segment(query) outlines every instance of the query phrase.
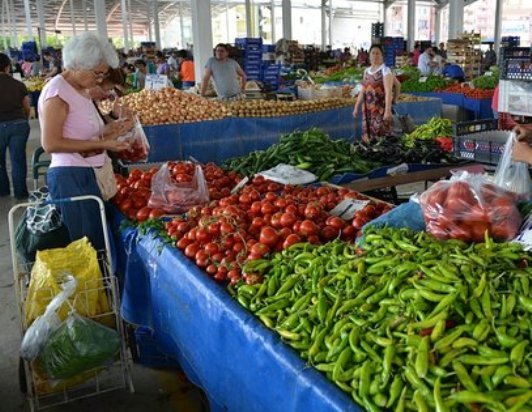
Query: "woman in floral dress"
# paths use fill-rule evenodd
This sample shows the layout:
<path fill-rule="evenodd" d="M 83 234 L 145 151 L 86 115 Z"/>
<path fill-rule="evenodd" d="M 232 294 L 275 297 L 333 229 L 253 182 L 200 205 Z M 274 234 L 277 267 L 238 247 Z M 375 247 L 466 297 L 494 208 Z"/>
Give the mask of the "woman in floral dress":
<path fill-rule="evenodd" d="M 390 69 L 383 64 L 384 58 L 383 49 L 378 45 L 371 46 L 369 54 L 371 66 L 366 69 L 362 85 L 362 89 L 358 96 L 357 102 L 352 115 L 357 118 L 361 110 L 363 115 L 362 124 L 363 135 L 362 139 L 367 142 L 380 136 L 388 136 L 391 132 L 394 76 Z"/>

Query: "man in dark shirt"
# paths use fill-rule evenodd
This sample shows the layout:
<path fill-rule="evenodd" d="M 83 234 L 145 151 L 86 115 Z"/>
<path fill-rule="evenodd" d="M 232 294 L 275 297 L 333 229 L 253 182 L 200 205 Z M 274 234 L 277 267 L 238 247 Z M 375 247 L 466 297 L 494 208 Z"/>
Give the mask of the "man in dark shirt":
<path fill-rule="evenodd" d="M 30 111 L 30 103 L 26 86 L 21 82 L 15 79 L 9 74 L 11 67 L 11 61 L 6 54 L 0 53 L 0 90 L 3 90 L 0 94 L 0 196 L 6 196 L 10 194 L 10 184 L 7 173 L 6 156 L 8 149 L 10 154 L 13 188 L 14 196 L 18 199 L 26 199 L 28 195 L 26 180 L 27 169 L 26 158 L 26 145 L 30 130 L 28 119 Z"/>

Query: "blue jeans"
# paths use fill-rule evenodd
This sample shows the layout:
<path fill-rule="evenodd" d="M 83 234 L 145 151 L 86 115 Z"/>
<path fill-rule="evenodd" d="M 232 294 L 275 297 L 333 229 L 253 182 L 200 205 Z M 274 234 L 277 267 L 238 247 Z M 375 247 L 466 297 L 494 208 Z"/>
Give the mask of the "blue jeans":
<path fill-rule="evenodd" d="M 0 196 L 6 196 L 10 194 L 10 182 L 7 174 L 6 159 L 6 153 L 9 148 L 12 171 L 11 175 L 14 195 L 18 199 L 24 199 L 28 197 L 28 192 L 26 182 L 27 173 L 26 152 L 26 146 L 30 131 L 30 127 L 28 121 L 24 119 L 0 122 Z"/>
<path fill-rule="evenodd" d="M 71 241 L 87 236 L 92 245 L 96 250 L 100 250 L 104 249 L 104 240 L 98 204 L 93 200 L 85 200 L 57 204 L 60 210 L 63 223 L 67 227 Z M 99 189 L 93 169 L 90 167 L 53 167 L 48 169 L 47 174 L 47 182 L 50 194 L 52 199 L 60 199 L 84 195 L 93 195 L 101 197 L 100 189 Z"/>
<path fill-rule="evenodd" d="M 181 87 L 184 90 L 190 89 L 190 88 L 195 86 L 195 82 L 193 81 L 183 81 Z"/>

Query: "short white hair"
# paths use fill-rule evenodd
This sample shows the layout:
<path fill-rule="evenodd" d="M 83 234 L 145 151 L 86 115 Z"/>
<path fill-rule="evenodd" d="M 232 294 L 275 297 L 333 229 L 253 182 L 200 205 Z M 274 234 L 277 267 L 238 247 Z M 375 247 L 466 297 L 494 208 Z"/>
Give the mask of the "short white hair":
<path fill-rule="evenodd" d="M 63 56 L 63 64 L 66 69 L 77 70 L 91 70 L 95 68 L 100 64 L 105 63 L 113 68 L 118 67 L 119 61 L 118 56 L 111 43 L 105 39 L 93 33 L 87 32 L 80 35 L 75 36 L 68 40 L 64 47 L 62 52 Z"/>

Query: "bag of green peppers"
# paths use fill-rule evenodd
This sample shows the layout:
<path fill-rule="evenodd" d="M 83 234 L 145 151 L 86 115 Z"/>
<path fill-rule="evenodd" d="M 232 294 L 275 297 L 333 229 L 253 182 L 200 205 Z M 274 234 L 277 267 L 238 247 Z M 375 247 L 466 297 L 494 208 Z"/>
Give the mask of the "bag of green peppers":
<path fill-rule="evenodd" d="M 50 337 L 40 354 L 39 359 L 50 379 L 65 379 L 102 365 L 111 360 L 117 354 L 120 344 L 120 338 L 117 332 L 92 320 L 72 313 Z"/>

